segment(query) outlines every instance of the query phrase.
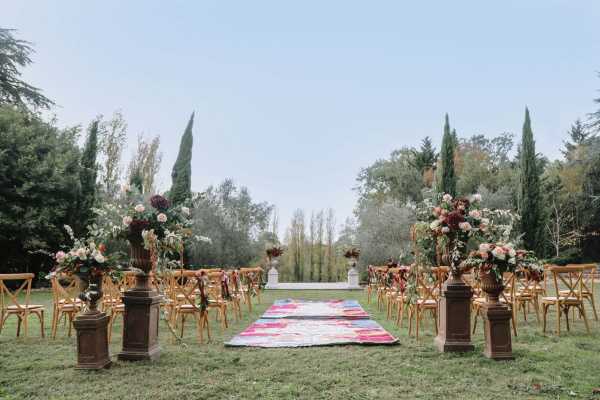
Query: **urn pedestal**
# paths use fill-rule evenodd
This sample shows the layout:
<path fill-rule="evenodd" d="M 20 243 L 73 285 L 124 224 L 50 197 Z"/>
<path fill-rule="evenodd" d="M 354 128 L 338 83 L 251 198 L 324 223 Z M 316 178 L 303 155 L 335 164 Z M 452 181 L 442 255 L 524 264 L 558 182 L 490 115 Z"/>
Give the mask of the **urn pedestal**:
<path fill-rule="evenodd" d="M 77 360 L 76 369 L 87 369 L 96 370 L 109 367 L 111 364 L 108 347 L 108 339 L 107 330 L 109 318 L 104 312 L 95 311 L 97 312 L 83 314 L 76 317 L 73 323 L 76 331 L 77 341 Z"/>
<path fill-rule="evenodd" d="M 131 243 L 130 250 L 131 266 L 142 270 L 136 276 L 136 286 L 132 289 L 126 291 L 123 296 L 124 309 L 123 336 L 122 350 L 118 355 L 118 360 L 129 361 L 156 360 L 160 355 L 160 349 L 158 341 L 158 335 L 160 315 L 160 305 L 162 298 L 158 292 L 153 289 L 150 283 L 151 277 L 149 273 L 152 263 L 149 250 L 145 250 L 142 243 Z"/>
<path fill-rule="evenodd" d="M 504 288 L 502 281 L 498 279 L 491 273 L 481 274 L 481 287 L 488 297 L 487 302 L 483 305 L 481 310 L 484 322 L 484 329 L 485 341 L 484 356 L 491 359 L 498 360 L 513 360 L 510 323 L 512 314 L 507 305 L 500 302 L 499 297 Z"/>
<path fill-rule="evenodd" d="M 268 272 L 268 278 L 266 286 L 266 289 L 273 289 L 277 288 L 278 284 L 279 274 L 277 268 L 279 263 L 277 259 L 273 258 L 270 262 L 270 268 Z"/>
<path fill-rule="evenodd" d="M 108 333 L 107 329 L 109 321 L 109 317 L 103 312 L 97 311 L 97 301 L 102 297 L 101 284 L 101 276 L 91 280 L 86 292 L 80 295 L 81 300 L 86 301 L 88 305 L 88 309 L 83 313 L 77 316 L 74 320 L 73 324 L 76 331 L 77 343 L 77 360 L 76 369 L 96 370 L 106 368 L 108 368 L 111 364 L 108 345 Z"/>
<path fill-rule="evenodd" d="M 443 285 L 441 296 L 438 306 L 438 334 L 434 341 L 436 346 L 440 352 L 464 352 L 473 351 L 474 347 L 471 341 L 471 323 L 470 319 L 472 288 L 463 281 L 459 273 L 455 272 L 451 272 L 450 276 Z"/>

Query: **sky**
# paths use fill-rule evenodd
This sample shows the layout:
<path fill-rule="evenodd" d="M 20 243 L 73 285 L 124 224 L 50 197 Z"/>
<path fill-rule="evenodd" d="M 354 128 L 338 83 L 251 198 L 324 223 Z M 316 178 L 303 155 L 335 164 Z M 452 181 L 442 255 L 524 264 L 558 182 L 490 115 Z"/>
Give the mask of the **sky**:
<path fill-rule="evenodd" d="M 357 198 L 354 188 L 358 171 L 403 146 L 417 146 L 426 135 L 439 147 L 445 112 L 461 138 L 480 133 L 490 137 L 507 131 L 520 136 L 526 106 L 530 108 L 537 150 L 554 159 L 560 156 L 559 148 L 571 123 L 596 109 L 592 99 L 600 95 L 600 0 L 410 1 L 284 1 L 24 0 L 0 0 L 0 26 L 17 29 L 17 36 L 35 43 L 34 64 L 26 69 L 23 76 L 57 103 L 55 113 L 61 126 L 86 125 L 97 115 L 121 109 L 129 125 L 126 159 L 130 159 L 137 135 L 160 136 L 163 159 L 159 182 L 162 190 L 170 188 L 170 174 L 187 120 L 195 111 L 192 187 L 196 192 L 229 178 L 246 187 L 256 201 L 266 201 L 277 206 L 281 231 L 297 208 L 311 211 L 333 207 L 339 223 L 352 214 Z"/>

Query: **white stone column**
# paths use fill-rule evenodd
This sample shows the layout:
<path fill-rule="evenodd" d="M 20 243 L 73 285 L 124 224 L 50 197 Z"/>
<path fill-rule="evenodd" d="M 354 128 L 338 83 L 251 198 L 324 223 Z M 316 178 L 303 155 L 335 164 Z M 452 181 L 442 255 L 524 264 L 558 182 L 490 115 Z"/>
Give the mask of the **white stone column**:
<path fill-rule="evenodd" d="M 276 258 L 271 260 L 271 267 L 268 272 L 268 279 L 266 287 L 266 289 L 273 289 L 277 288 L 278 284 L 278 280 L 279 274 L 277 269 L 278 263 L 278 258 L 277 260 Z"/>
<path fill-rule="evenodd" d="M 358 289 L 360 288 L 359 281 L 359 273 L 357 269 L 356 268 L 356 259 L 350 258 L 348 264 L 349 266 L 347 279 L 348 283 L 348 288 L 351 289 Z"/>

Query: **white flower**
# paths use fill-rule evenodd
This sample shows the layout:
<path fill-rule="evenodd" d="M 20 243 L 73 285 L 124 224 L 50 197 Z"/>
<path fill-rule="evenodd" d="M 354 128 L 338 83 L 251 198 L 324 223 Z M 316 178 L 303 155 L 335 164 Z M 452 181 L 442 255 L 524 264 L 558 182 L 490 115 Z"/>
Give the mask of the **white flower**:
<path fill-rule="evenodd" d="M 477 210 L 472 210 L 470 211 L 469 212 L 469 216 L 470 216 L 475 219 L 477 219 L 481 218 L 481 212 Z"/>
<path fill-rule="evenodd" d="M 128 184 L 123 184 L 121 187 L 122 192 L 125 193 L 129 192 L 131 190 L 131 186 Z"/>
<path fill-rule="evenodd" d="M 438 220 L 433 220 L 435 221 L 431 222 L 430 227 L 431 230 L 434 230 L 438 228 L 440 224 L 440 221 Z"/>
<path fill-rule="evenodd" d="M 462 222 L 460 223 L 459 224 L 459 228 L 464 231 L 470 231 L 472 227 L 471 227 L 470 223 L 466 222 Z"/>
<path fill-rule="evenodd" d="M 490 218 L 482 218 L 481 221 L 482 224 L 489 225 L 490 220 L 488 219 Z"/>
<path fill-rule="evenodd" d="M 81 260 L 86 260 L 87 256 L 87 253 L 85 248 L 80 248 L 76 250 L 76 254 L 80 259 Z"/>
<path fill-rule="evenodd" d="M 479 251 L 483 252 L 487 252 L 491 249 L 490 248 L 489 244 L 485 243 L 481 243 L 479 246 Z"/>
<path fill-rule="evenodd" d="M 105 257 L 99 252 L 95 252 L 93 255 L 94 259 L 99 263 L 104 263 L 105 261 Z"/>
<path fill-rule="evenodd" d="M 184 207 L 181 208 L 182 213 L 188 216 L 190 215 L 190 210 L 189 208 L 184 206 Z"/>
<path fill-rule="evenodd" d="M 55 254 L 55 258 L 58 263 L 62 263 L 66 257 L 66 255 L 63 251 L 59 251 Z"/>
<path fill-rule="evenodd" d="M 133 219 L 129 216 L 124 216 L 122 220 L 123 225 L 125 226 L 129 226 Z"/>
<path fill-rule="evenodd" d="M 166 214 L 162 213 L 161 213 L 157 215 L 157 219 L 159 223 L 160 222 L 163 223 L 167 221 L 167 217 Z"/>
<path fill-rule="evenodd" d="M 444 227 L 441 229 L 442 233 L 449 233 L 450 231 L 449 227 Z"/>
<path fill-rule="evenodd" d="M 453 198 L 450 194 L 444 194 L 442 198 L 443 201 L 447 203 L 451 202 Z"/>
<path fill-rule="evenodd" d="M 512 264 L 512 265 L 516 264 L 516 259 L 514 258 L 510 258 L 508 261 L 508 263 Z"/>
<path fill-rule="evenodd" d="M 209 243 L 212 243 L 212 239 L 208 237 L 196 235 L 195 238 L 198 241 Z"/>
<path fill-rule="evenodd" d="M 135 211 L 140 213 L 145 211 L 145 207 L 141 204 L 137 204 L 139 205 L 136 205 L 134 209 Z"/>
<path fill-rule="evenodd" d="M 481 194 L 477 193 L 475 194 L 473 194 L 472 199 L 473 202 L 479 202 L 483 199 L 482 198 Z"/>
<path fill-rule="evenodd" d="M 513 248 L 509 248 L 508 255 L 512 258 L 514 258 L 516 255 L 516 250 Z"/>

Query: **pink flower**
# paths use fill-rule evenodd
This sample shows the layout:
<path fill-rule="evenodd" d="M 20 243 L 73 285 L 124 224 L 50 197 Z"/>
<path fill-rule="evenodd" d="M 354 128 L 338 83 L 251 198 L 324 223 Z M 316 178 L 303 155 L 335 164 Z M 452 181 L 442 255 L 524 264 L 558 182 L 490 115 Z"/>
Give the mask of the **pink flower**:
<path fill-rule="evenodd" d="M 141 213 L 145 211 L 145 207 L 141 204 L 139 204 L 135 206 L 134 210 L 139 213 Z"/>
<path fill-rule="evenodd" d="M 129 226 L 132 221 L 132 217 L 128 216 L 124 216 L 126 217 L 123 217 L 122 222 L 124 226 Z"/>
<path fill-rule="evenodd" d="M 463 231 L 470 231 L 472 227 L 471 226 L 469 222 L 463 222 L 459 223 L 459 228 Z"/>
<path fill-rule="evenodd" d="M 497 258 L 501 260 L 504 260 L 506 257 L 506 252 L 504 248 L 500 246 L 496 246 L 492 251 L 492 254 Z"/>
<path fill-rule="evenodd" d="M 452 201 L 453 197 L 449 194 L 444 194 L 442 198 L 443 201 L 448 203 Z"/>
<path fill-rule="evenodd" d="M 445 234 L 450 232 L 450 228 L 448 227 L 443 227 L 441 230 L 441 232 Z"/>
<path fill-rule="evenodd" d="M 485 260 L 488 259 L 488 253 L 487 251 L 483 251 L 481 252 L 480 253 L 480 257 Z"/>
<path fill-rule="evenodd" d="M 65 252 L 61 251 L 59 251 L 55 254 L 55 258 L 58 263 L 62 263 L 66 257 L 66 256 Z"/>
<path fill-rule="evenodd" d="M 441 207 L 435 207 L 433 210 L 434 215 L 438 216 L 440 215 L 442 210 Z"/>
<path fill-rule="evenodd" d="M 163 223 L 167 221 L 167 217 L 166 214 L 162 213 L 161 213 L 157 215 L 157 219 L 159 223 L 160 222 Z"/>
<path fill-rule="evenodd" d="M 473 218 L 477 219 L 481 218 L 481 212 L 477 210 L 472 210 L 469 212 L 469 216 L 471 216 Z"/>

